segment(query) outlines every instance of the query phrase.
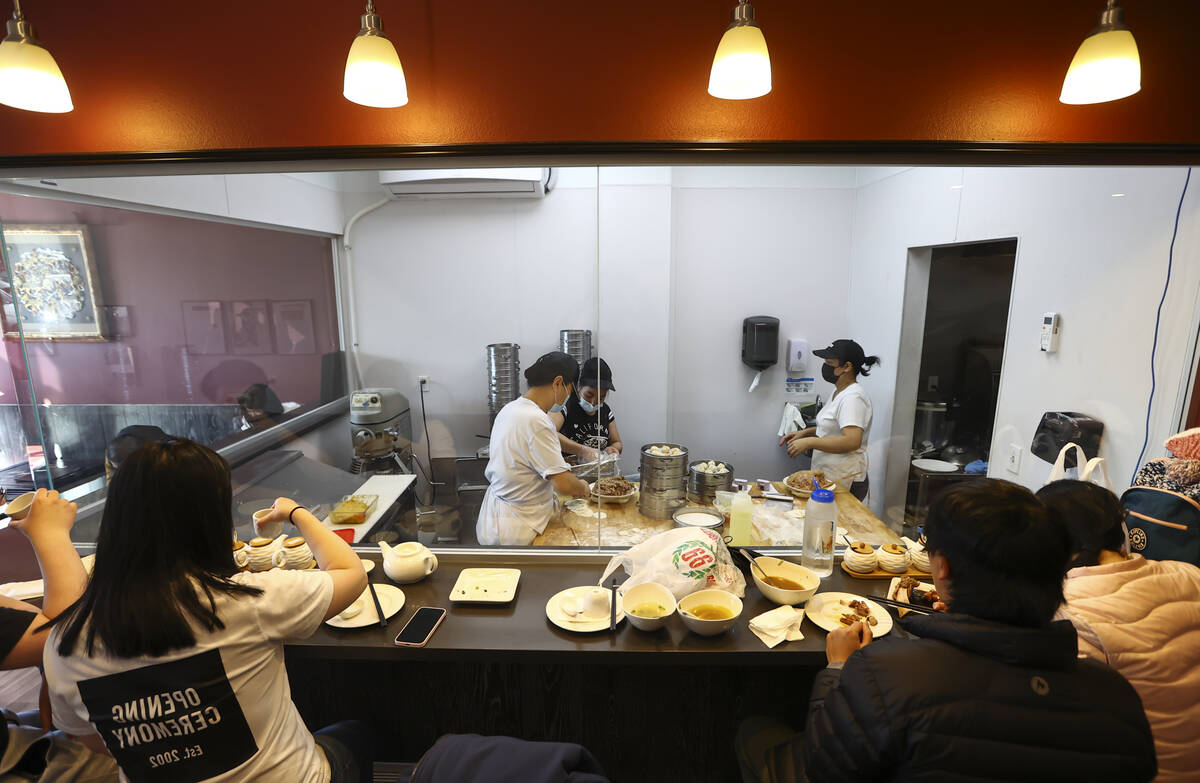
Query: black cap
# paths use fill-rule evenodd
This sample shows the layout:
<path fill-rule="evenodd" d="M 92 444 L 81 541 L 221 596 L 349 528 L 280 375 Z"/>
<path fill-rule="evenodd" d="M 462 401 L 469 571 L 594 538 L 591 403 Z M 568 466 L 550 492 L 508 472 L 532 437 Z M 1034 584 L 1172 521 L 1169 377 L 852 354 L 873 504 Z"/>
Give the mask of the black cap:
<path fill-rule="evenodd" d="M 826 348 L 812 351 L 814 356 L 824 359 L 833 359 L 843 363 L 848 362 L 857 368 L 863 365 L 866 359 L 864 350 L 857 342 L 847 339 L 838 339 Z"/>
<path fill-rule="evenodd" d="M 579 385 L 615 391 L 615 387 L 612 382 L 612 376 L 610 368 L 604 360 L 597 357 L 593 357 L 585 361 L 580 372 Z"/>

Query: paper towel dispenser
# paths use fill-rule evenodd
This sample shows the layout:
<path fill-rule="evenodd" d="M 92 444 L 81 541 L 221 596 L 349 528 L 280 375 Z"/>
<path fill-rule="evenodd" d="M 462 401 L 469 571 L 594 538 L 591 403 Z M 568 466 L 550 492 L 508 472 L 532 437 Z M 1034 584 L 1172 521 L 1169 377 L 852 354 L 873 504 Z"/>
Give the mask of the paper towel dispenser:
<path fill-rule="evenodd" d="M 778 362 L 780 319 L 769 316 L 751 316 L 743 320 L 742 351 L 741 355 L 743 363 L 760 372 L 773 366 Z"/>

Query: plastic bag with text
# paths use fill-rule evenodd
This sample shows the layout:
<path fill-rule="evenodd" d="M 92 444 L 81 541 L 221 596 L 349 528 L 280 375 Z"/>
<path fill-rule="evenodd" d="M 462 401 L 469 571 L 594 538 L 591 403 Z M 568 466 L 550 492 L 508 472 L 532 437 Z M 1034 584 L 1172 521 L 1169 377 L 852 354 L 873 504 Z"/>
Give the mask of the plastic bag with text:
<path fill-rule="evenodd" d="M 696 591 L 707 588 L 723 589 L 739 597 L 744 596 L 746 583 L 744 576 L 733 563 L 730 553 L 720 536 L 712 530 L 679 528 L 659 533 L 645 541 L 613 557 L 608 564 L 599 582 L 603 584 L 622 565 L 629 577 L 620 588 L 621 592 L 641 583 L 655 582 L 666 587 L 679 599 Z"/>

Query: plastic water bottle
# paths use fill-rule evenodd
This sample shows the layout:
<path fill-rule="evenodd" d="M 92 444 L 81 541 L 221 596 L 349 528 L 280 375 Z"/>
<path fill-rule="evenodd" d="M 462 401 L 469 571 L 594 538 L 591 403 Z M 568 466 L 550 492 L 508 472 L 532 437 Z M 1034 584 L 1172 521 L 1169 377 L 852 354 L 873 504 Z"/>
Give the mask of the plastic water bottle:
<path fill-rule="evenodd" d="M 732 501 L 729 527 L 730 543 L 735 546 L 750 546 L 751 524 L 753 509 L 752 498 L 745 492 L 735 494 Z"/>
<path fill-rule="evenodd" d="M 805 516 L 801 564 L 823 578 L 831 575 L 833 570 L 833 554 L 837 523 L 837 510 L 833 491 L 826 489 L 814 489 L 807 503 Z"/>

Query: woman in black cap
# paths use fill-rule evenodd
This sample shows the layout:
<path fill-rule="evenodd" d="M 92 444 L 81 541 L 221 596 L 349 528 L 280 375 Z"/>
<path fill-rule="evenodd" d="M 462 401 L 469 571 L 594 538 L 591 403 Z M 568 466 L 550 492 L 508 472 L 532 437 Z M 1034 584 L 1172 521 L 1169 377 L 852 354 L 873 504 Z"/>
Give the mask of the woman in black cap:
<path fill-rule="evenodd" d="M 592 462 L 598 459 L 601 453 L 621 454 L 623 447 L 613 412 L 606 401 L 609 392 L 615 391 L 610 368 L 605 361 L 596 356 L 584 362 L 575 389 L 559 413 L 550 413 L 551 418 L 557 429 L 563 454 L 581 464 Z"/>
<path fill-rule="evenodd" d="M 880 362 L 877 356 L 866 356 L 861 346 L 853 340 L 838 339 L 827 348 L 813 351 L 813 355 L 824 360 L 821 370 L 823 379 L 835 386 L 834 395 L 818 414 L 816 426 L 784 435 L 779 444 L 787 446 L 789 456 L 795 457 L 806 451 L 812 451 L 812 469 L 823 471 L 827 479 L 851 480 L 850 492 L 861 501 L 866 497 L 869 486 L 867 473 L 868 463 L 866 450 L 872 419 L 872 405 L 864 389 L 858 382 L 858 375 L 867 376 L 870 368 Z"/>

